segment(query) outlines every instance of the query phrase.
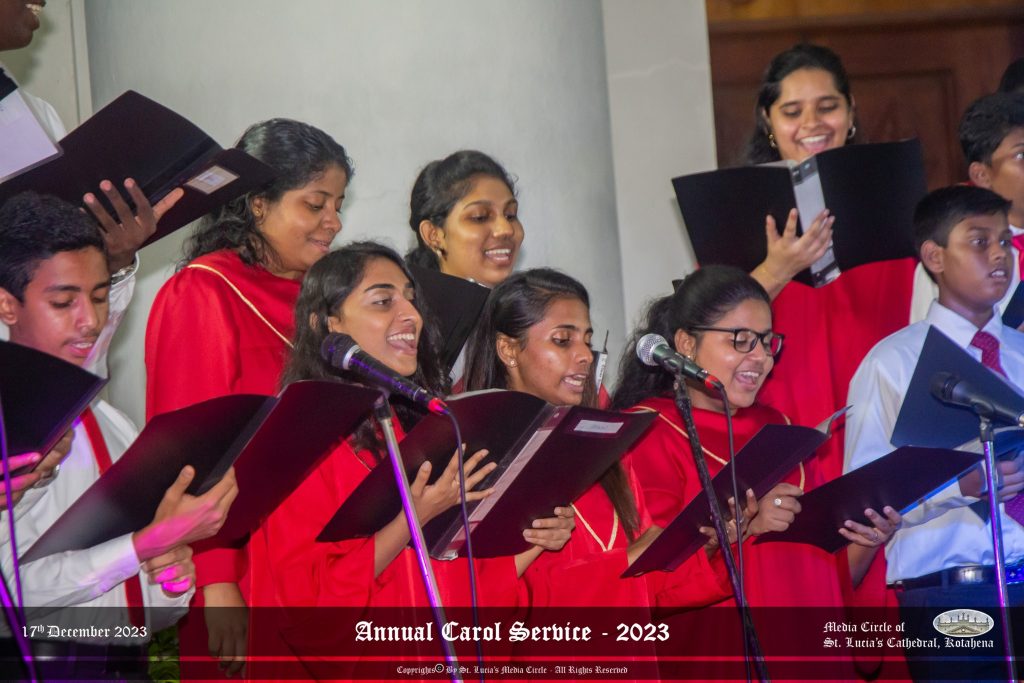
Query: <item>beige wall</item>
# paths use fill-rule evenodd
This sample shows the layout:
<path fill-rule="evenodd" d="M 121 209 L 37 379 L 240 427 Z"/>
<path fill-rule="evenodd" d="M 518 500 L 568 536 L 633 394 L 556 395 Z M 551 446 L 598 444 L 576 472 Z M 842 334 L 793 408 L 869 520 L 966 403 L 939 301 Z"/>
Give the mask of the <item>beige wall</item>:
<path fill-rule="evenodd" d="M 623 298 L 627 321 L 635 322 L 648 299 L 671 292 L 671 280 L 692 271 L 695 262 L 670 182 L 671 177 L 716 168 L 715 144 L 707 32 L 703 3 L 672 0 L 603 0 L 603 8 L 619 238 L 623 279 Z"/>

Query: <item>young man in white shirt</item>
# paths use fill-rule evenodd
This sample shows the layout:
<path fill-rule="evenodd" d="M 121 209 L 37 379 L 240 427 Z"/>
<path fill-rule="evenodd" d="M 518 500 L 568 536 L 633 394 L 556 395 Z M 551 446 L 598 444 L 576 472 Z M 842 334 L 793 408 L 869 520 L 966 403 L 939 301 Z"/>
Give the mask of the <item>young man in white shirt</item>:
<path fill-rule="evenodd" d="M 88 549 L 57 554 L 21 566 L 23 596 L 30 622 L 94 629 L 95 635 L 47 638 L 48 631 L 36 632 L 35 654 L 54 659 L 43 663 L 45 678 L 80 677 L 117 677 L 146 671 L 144 646 L 153 632 L 173 623 L 184 614 L 194 588 L 194 571 L 189 544 L 217 533 L 237 492 L 233 471 L 202 497 L 184 494 L 195 473 L 187 466 L 167 492 L 152 522 L 140 530 Z M 110 282 L 103 239 L 95 223 L 76 208 L 55 198 L 25 192 L 0 206 L 0 320 L 10 327 L 12 341 L 81 365 L 88 356 L 107 319 Z M 23 552 L 128 448 L 138 432 L 127 418 L 100 399 L 89 408 L 75 427 L 70 452 L 56 475 L 32 504 L 15 507 L 16 539 Z M 14 559 L 9 539 L 5 536 L 0 555 L 4 576 L 11 577 Z M 0 677 L 7 678 L 16 672 L 4 670 Z M 10 640 L 1 649 L 11 652 Z M 73 607 L 53 613 L 47 609 Z"/>
<path fill-rule="evenodd" d="M 1010 285 L 1011 264 L 1010 233 L 1007 221 L 1009 202 L 989 190 L 969 185 L 939 189 L 923 199 L 915 211 L 915 243 L 922 263 L 938 284 L 938 297 L 930 306 L 927 317 L 880 341 L 865 358 L 851 382 L 848 401 L 852 406 L 846 425 L 845 471 L 856 469 L 894 450 L 889 441 L 928 330 L 932 325 L 1017 386 L 1024 387 L 1024 333 L 1003 326 L 995 307 Z M 941 635 L 931 627 L 931 620 L 947 608 L 991 608 L 996 604 L 991 541 L 988 523 L 969 506 L 984 498 L 980 468 L 976 468 L 904 514 L 902 526 L 886 546 L 887 584 L 896 587 L 907 637 L 933 638 Z M 986 661 L 955 662 L 940 658 L 961 655 L 962 651 L 911 651 L 907 655 L 914 679 L 949 678 L 954 666 L 986 665 Z M 1024 562 L 1024 528 L 1003 510 L 1002 521 L 1007 566 L 1014 567 Z M 998 464 L 1003 483 L 998 494 L 1002 502 L 1012 499 L 1024 489 L 1024 472 L 1019 458 Z M 987 674 L 1001 675 L 1000 661 L 988 661 L 989 670 L 962 672 L 962 678 L 983 678 Z M 1024 584 L 1010 587 L 1014 604 L 1024 604 Z M 941 659 L 929 663 L 923 656 L 928 654 Z"/>

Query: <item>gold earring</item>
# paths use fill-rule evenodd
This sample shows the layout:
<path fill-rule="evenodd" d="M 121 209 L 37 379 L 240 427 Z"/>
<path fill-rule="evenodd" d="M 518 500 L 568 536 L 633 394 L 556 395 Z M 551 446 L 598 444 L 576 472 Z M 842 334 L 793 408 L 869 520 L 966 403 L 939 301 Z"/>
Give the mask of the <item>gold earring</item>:
<path fill-rule="evenodd" d="M 777 149 L 777 145 L 775 137 L 772 132 L 767 132 L 767 136 L 769 144 L 772 149 Z"/>

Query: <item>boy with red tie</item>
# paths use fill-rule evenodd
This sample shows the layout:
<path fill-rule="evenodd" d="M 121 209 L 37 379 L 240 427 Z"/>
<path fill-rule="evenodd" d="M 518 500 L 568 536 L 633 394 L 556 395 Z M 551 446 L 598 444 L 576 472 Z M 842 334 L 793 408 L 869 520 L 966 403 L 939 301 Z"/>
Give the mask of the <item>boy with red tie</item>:
<path fill-rule="evenodd" d="M 892 431 L 929 327 L 934 326 L 1012 384 L 1024 388 L 1024 334 L 1003 325 L 995 307 L 1010 286 L 1012 269 L 1011 235 L 1007 220 L 1010 203 L 992 191 L 971 185 L 939 189 L 922 199 L 915 213 L 915 242 L 921 262 L 939 286 L 926 318 L 882 340 L 864 359 L 850 385 L 848 402 L 853 406 L 846 423 L 845 471 L 856 469 L 890 452 Z M 907 637 L 929 639 L 939 635 L 930 621 L 946 608 L 994 608 L 996 598 L 992 569 L 994 561 L 988 525 L 970 506 L 984 496 L 982 471 L 977 467 L 904 514 L 902 527 L 886 546 L 887 584 L 896 588 Z M 940 659 L 931 662 L 918 656 L 926 653 L 910 651 L 908 660 L 914 679 L 949 678 L 951 661 L 942 657 L 963 653 L 938 650 L 927 653 Z M 1024 563 L 1024 527 L 1004 509 L 1002 519 L 1007 566 Z M 998 464 L 1003 482 L 998 494 L 1001 501 L 1013 501 L 1024 487 L 1020 458 Z M 989 666 L 998 678 L 1001 662 L 974 658 L 956 665 Z M 860 570 L 871 561 L 871 556 L 850 559 L 855 580 Z M 1014 585 L 1010 594 L 1014 604 L 1024 604 L 1024 585 Z M 985 678 L 972 669 L 964 678 Z M 923 609 L 938 605 L 950 605 L 941 609 Z"/>
<path fill-rule="evenodd" d="M 187 466 L 166 493 L 152 522 L 139 530 L 91 548 L 53 555 L 21 567 L 24 606 L 45 608 L 76 607 L 59 613 L 47 612 L 41 623 L 91 627 L 94 638 L 57 638 L 32 642 L 35 655 L 51 660 L 41 663 L 43 678 L 101 678 L 143 675 L 147 667 L 145 644 L 153 632 L 172 623 L 184 613 L 194 589 L 194 569 L 188 544 L 217 533 L 237 492 L 233 471 L 205 494 L 197 498 L 184 493 L 195 473 Z M 77 208 L 55 198 L 24 192 L 0 206 L 0 321 L 10 327 L 11 341 L 83 365 L 108 317 L 110 282 L 104 240 L 97 225 Z M 99 399 L 88 408 L 74 428 L 70 452 L 42 492 L 27 497 L 14 509 L 16 537 L 21 552 L 28 548 L 126 450 L 138 433 L 128 418 Z M 0 559 L 5 577 L 12 576 L 14 558 L 5 520 L 0 538 Z M 0 638 L 0 651 L 8 655 L 16 652 L 12 641 Z M 0 678 L 15 678 L 14 664 L 7 660 Z"/>

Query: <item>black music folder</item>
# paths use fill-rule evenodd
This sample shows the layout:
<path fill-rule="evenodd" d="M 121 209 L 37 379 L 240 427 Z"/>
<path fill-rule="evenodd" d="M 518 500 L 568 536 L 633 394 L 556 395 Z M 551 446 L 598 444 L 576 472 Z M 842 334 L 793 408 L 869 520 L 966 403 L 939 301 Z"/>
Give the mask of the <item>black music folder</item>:
<path fill-rule="evenodd" d="M 979 419 L 971 409 L 946 404 L 931 394 L 931 383 L 937 373 L 946 372 L 958 377 L 986 395 L 1016 409 L 1020 413 L 1024 413 L 1024 395 L 1003 377 L 990 370 L 936 328 L 931 327 L 928 332 L 897 419 L 891 439 L 892 445 L 898 447 L 906 445 L 980 451 L 978 443 Z M 1011 427 L 996 430 L 996 455 L 1020 448 L 1024 439 L 1024 429 Z"/>
<path fill-rule="evenodd" d="M 234 463 L 240 492 L 217 538 L 227 544 L 240 539 L 252 530 L 297 487 L 321 459 L 368 415 L 380 392 L 339 382 L 310 380 L 292 383 L 277 396 L 234 395 L 215 398 L 154 417 L 126 453 L 65 512 L 21 558 L 24 563 L 59 552 L 88 548 L 149 525 L 165 492 L 186 464 L 196 468 L 196 477 L 187 492 L 197 496 L 213 486 Z"/>
<path fill-rule="evenodd" d="M 48 453 L 102 389 L 107 381 L 73 364 L 41 351 L 7 341 L 0 341 L 0 396 L 9 455 L 15 455 L 30 452 Z"/>
<path fill-rule="evenodd" d="M 84 193 L 92 192 L 112 215 L 117 217 L 99 187 L 101 180 L 109 179 L 130 204 L 130 199 L 121 184 L 125 178 L 132 177 L 153 205 L 180 185 L 186 193 L 160 220 L 156 232 L 145 244 L 154 242 L 235 198 L 272 180 L 275 174 L 272 168 L 244 152 L 235 148 L 224 149 L 194 124 L 171 110 L 133 91 L 129 90 L 100 110 L 61 140 L 62 156 L 0 184 L 0 203 L 17 193 L 27 190 L 54 195 L 79 206 Z"/>
<path fill-rule="evenodd" d="M 413 265 L 410 268 L 426 304 L 426 309 L 431 315 L 441 334 L 442 348 L 442 361 L 446 370 L 450 371 L 455 364 L 459 355 L 479 320 L 490 292 L 488 288 L 465 279 Z"/>
<path fill-rule="evenodd" d="M 870 507 L 881 515 L 884 506 L 889 505 L 903 514 L 979 462 L 981 455 L 948 449 L 903 446 L 881 458 L 848 473 L 800 497 L 801 511 L 786 531 L 765 533 L 754 542 L 790 542 L 814 545 L 832 554 L 850 543 L 837 532 L 847 519 L 873 527 L 863 511 Z"/>
<path fill-rule="evenodd" d="M 621 413 L 581 407 L 555 407 L 534 396 L 514 391 L 492 390 L 465 394 L 452 398 L 447 404 L 459 422 L 467 458 L 482 447 L 491 451 L 481 465 L 494 461 L 499 465 L 478 488 L 496 487 L 495 494 L 468 505 L 475 556 L 480 557 L 512 556 L 531 547 L 521 534 L 535 519 L 553 516 L 554 507 L 568 505 L 585 492 L 646 430 L 656 416 L 652 413 Z M 381 462 L 342 505 L 317 540 L 336 541 L 373 535 L 403 510 L 389 462 Z M 450 420 L 429 414 L 405 437 L 400 446 L 410 480 L 424 461 L 432 461 L 432 481 L 439 477 L 454 453 L 456 442 Z M 424 534 L 432 556 L 441 559 L 463 554 L 465 538 L 459 506 L 455 506 L 424 525 Z"/>
<path fill-rule="evenodd" d="M 677 199 L 698 262 L 734 265 L 748 272 L 764 260 L 768 251 L 764 234 L 765 216 L 772 214 L 781 233 L 790 210 L 798 207 L 801 226 L 809 226 L 817 214 L 827 207 L 835 218 L 832 247 L 818 263 L 797 275 L 796 280 L 814 287 L 829 283 L 841 272 L 866 263 L 915 256 L 911 225 L 914 209 L 927 190 L 921 147 L 917 138 L 900 142 L 847 145 L 818 154 L 800 163 L 782 162 L 718 170 L 678 177 L 672 180 Z"/>
<path fill-rule="evenodd" d="M 737 486 L 741 496 L 745 501 L 745 490 L 752 489 L 758 500 L 802 462 L 811 456 L 817 448 L 830 438 L 834 424 L 848 409 L 842 408 L 815 428 L 793 425 L 768 424 L 764 426 L 736 453 L 735 458 L 713 477 L 712 483 L 724 513 L 729 514 L 724 504 L 733 496 L 732 467 L 736 467 Z M 674 570 L 707 543 L 707 537 L 698 529 L 712 526 L 711 514 L 706 495 L 702 491 L 684 507 L 662 532 L 622 575 L 623 579 L 655 570 Z"/>

